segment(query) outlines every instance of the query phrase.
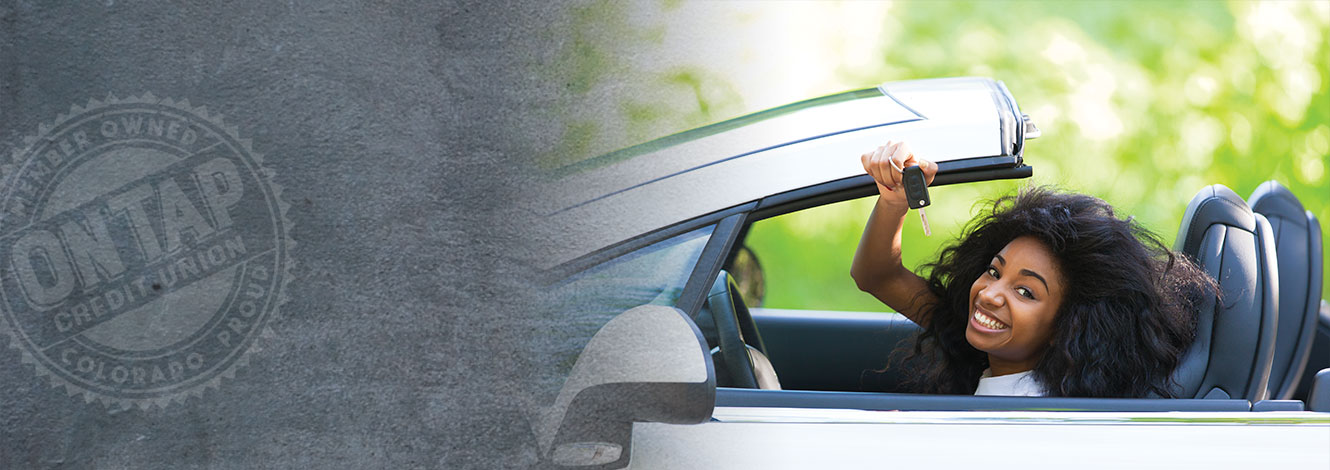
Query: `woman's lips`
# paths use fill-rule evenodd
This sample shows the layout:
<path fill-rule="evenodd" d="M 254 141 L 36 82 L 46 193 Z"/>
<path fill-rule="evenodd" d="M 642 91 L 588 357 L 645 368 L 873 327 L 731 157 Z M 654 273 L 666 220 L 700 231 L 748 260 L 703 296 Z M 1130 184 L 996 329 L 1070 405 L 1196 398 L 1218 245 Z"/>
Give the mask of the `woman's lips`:
<path fill-rule="evenodd" d="M 982 309 L 976 308 L 971 316 L 971 322 L 981 329 L 995 332 L 1005 330 L 1009 328 L 1009 326 L 992 315 L 983 311 Z"/>

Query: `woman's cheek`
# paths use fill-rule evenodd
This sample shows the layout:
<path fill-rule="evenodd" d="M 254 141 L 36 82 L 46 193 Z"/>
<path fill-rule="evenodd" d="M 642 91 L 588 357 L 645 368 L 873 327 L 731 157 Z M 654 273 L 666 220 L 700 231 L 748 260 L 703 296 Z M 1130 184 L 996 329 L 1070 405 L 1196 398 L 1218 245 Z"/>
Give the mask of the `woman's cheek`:
<path fill-rule="evenodd" d="M 981 275 L 973 282 L 969 294 L 969 303 L 967 307 L 974 305 L 978 294 L 986 285 L 983 278 L 983 275 Z"/>

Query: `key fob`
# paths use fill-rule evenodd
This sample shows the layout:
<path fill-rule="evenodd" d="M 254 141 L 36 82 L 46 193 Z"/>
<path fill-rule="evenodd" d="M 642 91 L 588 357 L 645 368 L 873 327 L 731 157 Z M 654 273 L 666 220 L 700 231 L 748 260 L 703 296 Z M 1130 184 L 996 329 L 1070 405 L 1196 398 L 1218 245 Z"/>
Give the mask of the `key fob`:
<path fill-rule="evenodd" d="M 910 209 L 918 209 L 928 206 L 931 202 L 927 188 L 925 177 L 921 168 L 918 165 L 905 168 L 903 172 L 903 184 Z"/>

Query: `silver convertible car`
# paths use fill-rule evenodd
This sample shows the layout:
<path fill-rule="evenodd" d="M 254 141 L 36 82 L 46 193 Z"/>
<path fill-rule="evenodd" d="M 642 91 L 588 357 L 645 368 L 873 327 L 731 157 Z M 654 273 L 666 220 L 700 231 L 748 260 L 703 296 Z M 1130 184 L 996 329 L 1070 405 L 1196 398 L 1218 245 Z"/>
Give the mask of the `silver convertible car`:
<path fill-rule="evenodd" d="M 933 187 L 1031 176 L 1033 169 L 1023 150 L 1040 132 L 1001 82 L 981 77 L 898 82 L 805 101 L 680 133 L 558 169 L 533 203 L 546 244 L 538 246 L 549 287 L 550 314 L 568 322 L 569 345 L 550 354 L 566 381 L 538 413 L 534 429 L 543 462 L 565 468 L 822 468 L 978 466 L 985 468 L 1095 467 L 1330 468 L 1330 368 L 1330 312 L 1322 300 L 1321 227 L 1290 192 L 1270 181 L 1245 200 L 1220 184 L 1203 188 L 1189 204 L 1174 248 L 1193 257 L 1221 286 L 1223 300 L 1203 305 L 1197 336 L 1174 375 L 1184 399 L 1126 399 L 926 395 L 896 392 L 902 378 L 882 372 L 885 359 L 918 328 L 894 313 L 762 309 L 753 304 L 753 269 L 744 248 L 750 229 L 762 220 L 877 194 L 857 156 L 889 140 L 904 141 L 939 164 Z"/>

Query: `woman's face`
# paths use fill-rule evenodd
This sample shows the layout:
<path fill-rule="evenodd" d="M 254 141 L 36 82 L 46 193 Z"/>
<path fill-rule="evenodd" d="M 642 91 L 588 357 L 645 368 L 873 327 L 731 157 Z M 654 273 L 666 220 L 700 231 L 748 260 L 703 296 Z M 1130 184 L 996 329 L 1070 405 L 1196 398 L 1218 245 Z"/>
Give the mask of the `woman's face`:
<path fill-rule="evenodd" d="M 994 376 L 1032 370 L 1049 344 L 1053 329 L 1053 323 L 1062 301 L 1065 287 L 1062 273 L 1054 256 L 1042 242 L 1033 237 L 1025 236 L 1013 240 L 992 259 L 988 268 L 973 284 L 970 291 L 970 312 L 965 337 L 973 347 L 988 353 Z"/>

